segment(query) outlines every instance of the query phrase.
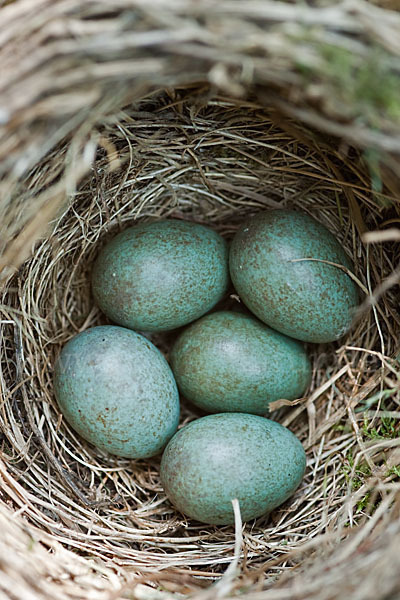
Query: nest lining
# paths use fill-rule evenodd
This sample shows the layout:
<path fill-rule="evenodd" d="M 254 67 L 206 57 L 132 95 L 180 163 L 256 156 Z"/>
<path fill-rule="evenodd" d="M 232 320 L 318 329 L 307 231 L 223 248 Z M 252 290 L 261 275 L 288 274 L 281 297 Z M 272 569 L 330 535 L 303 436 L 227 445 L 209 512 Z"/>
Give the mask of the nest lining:
<path fill-rule="evenodd" d="M 2 297 L 1 382 L 4 401 L 1 407 L 2 449 L 9 476 L 2 495 L 24 513 L 24 518 L 73 551 L 122 570 L 121 581 L 129 573 L 179 591 L 194 592 L 218 578 L 232 559 L 234 532 L 231 527 L 210 527 L 185 519 L 168 504 L 158 479 L 159 458 L 139 462 L 109 456 L 86 443 L 61 419 L 52 393 L 52 366 L 61 347 L 77 332 L 108 321 L 94 305 L 90 293 L 90 267 L 103 242 L 140 219 L 183 218 L 210 225 L 229 239 L 246 216 L 278 206 L 304 210 L 325 224 L 341 241 L 356 264 L 356 277 L 362 289 L 371 292 L 392 272 L 398 257 L 391 244 L 364 246 L 360 236 L 364 229 L 377 229 L 388 206 L 394 219 L 398 210 L 389 195 L 371 194 L 368 174 L 358 153 L 349 149 L 347 154 L 317 135 L 256 105 L 217 98 L 201 107 L 185 92 L 161 93 L 123 111 L 112 122 L 91 134 L 98 146 L 92 172 L 72 197 L 68 206 L 51 225 L 50 234 L 37 243 L 32 256 L 8 282 Z M 267 594 L 264 598 L 280 597 L 274 586 L 302 571 L 303 560 L 313 558 L 313 568 L 325 566 L 327 547 L 347 538 L 358 524 L 359 546 L 387 515 L 381 509 L 393 504 L 397 487 L 396 420 L 392 439 L 382 433 L 382 410 L 397 412 L 397 369 L 392 358 L 397 348 L 399 321 L 396 293 L 391 288 L 373 309 L 366 310 L 345 339 L 336 344 L 308 347 L 313 364 L 313 382 L 305 400 L 281 408 L 272 416 L 299 436 L 307 451 L 308 471 L 296 495 L 272 513 L 245 525 L 241 576 L 235 580 L 234 588 Z M 33 170 L 26 185 L 42 190 L 61 173 L 67 152 L 61 146 Z M 150 336 L 167 355 L 173 333 Z M 184 404 L 182 408 L 182 424 L 200 415 Z M 222 306 L 234 308 L 239 301 L 233 291 Z M 376 392 L 375 402 L 365 403 Z"/>

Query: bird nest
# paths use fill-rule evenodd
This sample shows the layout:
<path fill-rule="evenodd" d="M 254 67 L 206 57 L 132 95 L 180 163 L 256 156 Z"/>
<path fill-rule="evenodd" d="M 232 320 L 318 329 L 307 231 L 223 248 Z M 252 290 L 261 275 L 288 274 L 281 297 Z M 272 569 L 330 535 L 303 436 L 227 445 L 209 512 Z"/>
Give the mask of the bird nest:
<path fill-rule="evenodd" d="M 36 0 L 1 3 L 0 161 L 1 269 L 0 333 L 1 437 L 0 482 L 0 599 L 170 600 L 244 596 L 245 600 L 333 599 L 341 596 L 358 600 L 393 598 L 400 589 L 400 533 L 399 368 L 398 247 L 389 240 L 397 239 L 400 106 L 398 62 L 400 18 L 389 10 L 359 1 L 313 7 L 288 3 L 159 1 L 120 0 L 116 3 Z M 107 321 L 94 304 L 90 291 L 90 271 L 100 247 L 119 231 L 138 222 L 166 218 L 190 220 L 213 227 L 229 240 L 247 215 L 283 206 L 306 212 L 327 226 L 338 238 L 353 260 L 362 302 L 349 335 L 333 344 L 307 345 L 313 368 L 312 383 L 304 399 L 277 402 L 272 417 L 296 433 L 307 453 L 307 472 L 295 496 L 270 514 L 237 527 L 207 526 L 185 518 L 170 505 L 159 482 L 159 459 L 131 460 L 108 455 L 82 440 L 61 417 L 53 393 L 53 365 L 62 346 L 78 332 Z M 168 356 L 173 334 L 152 334 L 151 340 Z M 183 403 L 181 424 L 200 416 Z M 237 307 L 241 299 L 233 293 L 223 303 L 228 309 Z"/>

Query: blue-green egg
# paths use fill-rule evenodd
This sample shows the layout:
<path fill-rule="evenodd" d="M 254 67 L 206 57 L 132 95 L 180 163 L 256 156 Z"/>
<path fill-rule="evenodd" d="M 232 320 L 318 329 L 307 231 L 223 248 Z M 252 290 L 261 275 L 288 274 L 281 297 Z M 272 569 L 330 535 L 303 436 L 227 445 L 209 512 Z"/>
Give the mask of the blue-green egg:
<path fill-rule="evenodd" d="M 301 343 L 274 330 L 252 316 L 235 312 L 219 311 L 205 316 L 190 325 L 183 331 L 174 344 L 170 357 L 170 363 L 180 390 L 185 397 L 197 406 L 208 412 L 244 412 L 262 415 L 268 412 L 268 403 L 283 398 L 289 400 L 301 397 L 311 380 L 311 365 L 305 350 Z"/>
<path fill-rule="evenodd" d="M 343 336 L 351 327 L 354 310 L 358 302 L 358 288 L 347 272 L 336 265 L 352 271 L 351 261 L 337 240 L 327 228 L 306 214 L 289 210 L 274 210 L 259 214 L 242 225 L 233 239 L 230 252 L 230 271 L 233 283 L 240 297 L 249 309 L 266 324 L 290 337 L 309 342 L 331 342 Z"/>
<path fill-rule="evenodd" d="M 119 234 L 102 249 L 95 263 L 92 274 L 92 288 L 96 303 L 109 318 L 120 325 L 136 330 L 152 332 L 175 329 L 200 317 L 210 310 L 226 293 L 229 284 L 228 249 L 225 240 L 214 230 L 196 223 L 177 220 L 166 220 L 136 225 Z"/>
<path fill-rule="evenodd" d="M 212 524 L 232 524 L 235 520 L 231 501 L 236 498 L 239 502 L 242 519 L 246 521 L 260 516 L 273 510 L 291 496 L 299 485 L 304 474 L 306 463 L 305 453 L 301 443 L 289 430 L 278 423 L 259 416 L 241 413 L 222 413 L 201 418 L 190 423 L 175 434 L 166 447 L 161 462 L 161 481 L 167 496 L 173 505 L 182 513 L 201 522 Z"/>
<path fill-rule="evenodd" d="M 54 369 L 54 390 L 61 412 L 73 428 L 85 439 L 103 450 L 119 456 L 131 458 L 145 458 L 159 453 L 177 429 L 179 418 L 179 398 L 176 384 L 168 363 L 158 349 L 144 337 L 131 330 L 115 326 L 99 326 L 87 330 L 75 336 L 62 349 Z"/>

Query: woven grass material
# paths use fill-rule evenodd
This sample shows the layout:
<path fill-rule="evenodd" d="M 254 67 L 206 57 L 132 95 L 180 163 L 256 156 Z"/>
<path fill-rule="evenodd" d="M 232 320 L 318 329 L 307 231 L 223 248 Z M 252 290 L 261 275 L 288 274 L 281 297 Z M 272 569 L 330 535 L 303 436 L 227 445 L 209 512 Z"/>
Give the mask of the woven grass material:
<path fill-rule="evenodd" d="M 353 145 L 366 149 L 371 170 L 379 180 L 379 165 L 384 164 L 386 184 L 398 194 L 397 161 L 400 151 L 400 14 L 360 0 L 348 0 L 340 3 L 318 0 L 315 7 L 268 0 L 200 0 L 120 0 L 116 2 L 65 0 L 13 0 L 1 2 L 0 67 L 0 220 L 2 224 L 0 272 L 19 265 L 28 255 L 32 244 L 65 200 L 65 191 L 72 192 L 92 162 L 94 149 L 102 141 L 96 133 L 96 125 L 113 116 L 121 107 L 141 98 L 151 90 L 207 81 L 213 89 L 203 88 L 203 103 L 218 89 L 228 96 L 246 99 L 249 93 L 260 101 L 331 135 L 337 135 Z M 41 187 L 42 178 L 34 182 L 35 194 L 21 186 L 21 178 L 66 136 L 74 133 L 74 142 L 66 152 L 65 163 L 59 162 L 45 188 Z M 25 231 L 10 246 L 9 242 L 23 226 Z"/>
<path fill-rule="evenodd" d="M 141 2 L 91 3 L 16 1 L 1 9 L 0 56 L 5 74 L 0 83 L 0 111 L 4 124 L 0 132 L 3 291 L 1 297 L 0 361 L 2 452 L 0 463 L 0 599 L 31 600 L 85 598 L 96 600 L 205 598 L 242 596 L 248 600 L 333 599 L 341 596 L 358 600 L 393 598 L 400 590 L 399 451 L 398 342 L 400 320 L 396 282 L 399 251 L 392 243 L 364 244 L 363 233 L 395 224 L 400 219 L 395 175 L 397 116 L 385 105 L 371 113 L 334 118 L 323 101 L 314 105 L 296 77 L 293 30 L 310 22 L 320 24 L 306 31 L 360 49 L 362 60 L 380 43 L 379 56 L 396 56 L 396 14 L 359 2 L 318 9 L 276 2 L 220 3 L 160 2 L 150 7 Z M 337 344 L 308 347 L 313 363 L 313 381 L 306 397 L 288 406 L 283 401 L 274 416 L 302 440 L 308 456 L 307 475 L 294 497 L 270 515 L 245 525 L 242 536 L 231 527 L 209 527 L 184 519 L 167 502 L 159 481 L 159 458 L 137 462 L 108 456 L 81 440 L 60 417 L 52 391 L 52 366 L 61 346 L 77 332 L 107 321 L 93 304 L 89 283 L 91 265 L 102 244 L 120 230 L 142 219 L 173 217 L 209 224 L 229 239 L 245 217 L 261 210 L 285 206 L 310 213 L 335 233 L 353 259 L 362 297 L 370 297 L 349 335 Z M 166 354 L 174 334 L 151 336 Z M 319 133 L 287 115 L 308 117 L 311 110 Z M 301 44 L 317 59 L 320 54 L 312 38 Z M 183 404 L 182 424 L 197 416 Z M 325 89 L 326 97 L 342 94 L 340 86 Z M 224 304 L 234 309 L 239 299 L 233 293 Z M 339 127 L 340 142 L 325 133 Z M 248 70 L 245 54 L 259 67 Z M 389 66 L 390 77 L 396 82 L 396 67 Z M 383 161 L 380 171 L 371 156 Z M 168 91 L 153 90 L 168 83 Z"/>

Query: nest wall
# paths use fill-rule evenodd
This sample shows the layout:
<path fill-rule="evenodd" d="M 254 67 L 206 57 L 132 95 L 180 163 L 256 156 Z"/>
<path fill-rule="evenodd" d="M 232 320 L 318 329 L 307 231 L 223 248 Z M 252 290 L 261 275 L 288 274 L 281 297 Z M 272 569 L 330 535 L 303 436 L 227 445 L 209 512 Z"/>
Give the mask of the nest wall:
<path fill-rule="evenodd" d="M 262 600 L 292 598 L 394 598 L 400 591 L 400 567 L 398 396 L 399 367 L 398 246 L 382 237 L 382 229 L 394 228 L 399 219 L 398 186 L 398 115 L 393 102 L 378 96 L 378 83 L 397 91 L 398 14 L 361 2 L 311 7 L 280 3 L 223 3 L 159 2 L 150 9 L 142 2 L 120 1 L 111 9 L 101 2 L 78 3 L 16 0 L 0 8 L 5 24 L 0 40 L 5 75 L 0 93 L 1 288 L 1 351 L 0 570 L 0 598 L 33 598 L 151 599 L 237 597 Z M 230 527 L 210 527 L 185 519 L 167 502 L 159 480 L 159 457 L 136 462 L 107 455 L 82 440 L 59 415 L 52 388 L 52 367 L 61 347 L 79 331 L 107 321 L 94 304 L 90 291 L 90 268 L 101 246 L 119 231 L 137 222 L 170 217 L 211 225 L 229 240 L 245 217 L 280 206 L 307 212 L 326 225 L 338 238 L 355 264 L 355 276 L 363 301 L 350 333 L 338 343 L 307 347 L 313 364 L 313 381 L 304 399 L 290 403 L 281 402 L 272 416 L 299 436 L 307 452 L 307 475 L 294 496 L 272 514 L 244 525 L 242 532 Z M 358 82 L 354 90 L 346 90 L 336 71 L 325 81 L 320 67 L 338 60 L 331 48 L 339 48 L 342 71 L 349 67 Z M 367 63 L 375 93 L 360 105 L 360 83 Z M 151 339 L 167 355 L 174 334 L 152 335 Z M 233 289 L 221 306 L 234 309 L 241 305 Z M 183 403 L 181 425 L 200 415 Z M 365 233 L 378 230 L 377 243 L 367 243 Z M 348 65 L 350 50 L 359 62 Z"/>

